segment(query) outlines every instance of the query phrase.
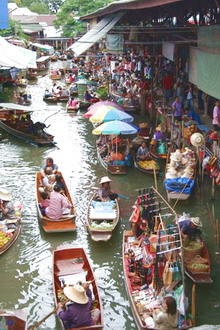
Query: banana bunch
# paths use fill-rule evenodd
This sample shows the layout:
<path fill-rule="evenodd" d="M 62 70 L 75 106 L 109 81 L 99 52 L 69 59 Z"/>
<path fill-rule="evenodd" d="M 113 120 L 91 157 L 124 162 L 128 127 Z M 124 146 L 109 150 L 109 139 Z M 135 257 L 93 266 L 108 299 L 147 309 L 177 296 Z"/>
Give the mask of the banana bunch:
<path fill-rule="evenodd" d="M 139 161 L 138 163 L 141 168 L 148 169 L 158 169 L 159 167 L 159 165 L 153 160 L 149 160 L 151 161 Z"/>
<path fill-rule="evenodd" d="M 10 239 L 10 237 L 6 236 L 5 233 L 6 232 L 0 231 L 0 248 L 6 244 Z"/>

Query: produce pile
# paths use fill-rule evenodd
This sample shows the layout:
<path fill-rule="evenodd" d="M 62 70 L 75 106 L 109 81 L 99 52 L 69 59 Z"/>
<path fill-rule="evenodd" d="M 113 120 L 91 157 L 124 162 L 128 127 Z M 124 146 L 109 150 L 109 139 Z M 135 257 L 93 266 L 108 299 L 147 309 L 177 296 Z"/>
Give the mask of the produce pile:
<path fill-rule="evenodd" d="M 158 163 L 153 160 L 149 160 L 151 161 L 139 161 L 138 164 L 141 168 L 148 169 L 159 169 L 159 167 Z"/>
<path fill-rule="evenodd" d="M 3 232 L 5 231 L 0 231 L 0 248 L 4 246 L 11 238 L 13 235 L 14 234 Z"/>
<path fill-rule="evenodd" d="M 201 249 L 203 245 L 202 242 L 193 241 L 185 240 L 184 239 L 183 245 L 184 249 L 191 250 L 196 250 Z"/>
<path fill-rule="evenodd" d="M 92 229 L 107 230 L 111 229 L 113 227 L 113 223 L 108 222 L 106 221 L 102 221 L 101 223 L 96 221 L 92 221 L 91 226 Z"/>

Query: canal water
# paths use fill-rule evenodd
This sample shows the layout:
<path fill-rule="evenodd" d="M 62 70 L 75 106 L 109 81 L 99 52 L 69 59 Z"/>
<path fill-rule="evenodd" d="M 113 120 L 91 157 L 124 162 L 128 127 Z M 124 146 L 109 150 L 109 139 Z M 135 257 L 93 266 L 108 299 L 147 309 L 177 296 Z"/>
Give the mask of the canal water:
<path fill-rule="evenodd" d="M 32 106 L 36 109 L 33 114 L 34 121 L 44 121 L 49 126 L 47 131 L 56 136 L 57 147 L 51 148 L 38 148 L 15 139 L 8 137 L 0 142 L 0 160 L 1 186 L 8 189 L 13 194 L 13 200 L 20 200 L 23 206 L 22 221 L 22 232 L 15 244 L 4 254 L 0 258 L 0 308 L 15 309 L 25 308 L 28 312 L 30 325 L 47 315 L 54 307 L 52 287 L 52 252 L 59 245 L 71 245 L 84 247 L 90 258 L 97 280 L 103 304 L 104 313 L 105 329 L 136 329 L 130 308 L 124 284 L 122 261 L 122 231 L 130 228 L 128 221 L 139 188 L 153 186 L 153 178 L 142 173 L 135 169 L 130 169 L 126 176 L 111 176 L 113 189 L 119 193 L 128 196 L 130 200 L 120 199 L 121 220 L 110 241 L 103 243 L 93 242 L 82 224 L 85 220 L 88 201 L 92 192 L 92 187 L 98 186 L 99 178 L 107 174 L 97 160 L 95 145 L 95 138 L 92 134 L 92 126 L 80 111 L 75 115 L 66 114 L 65 104 L 50 105 L 43 102 L 43 93 L 46 87 L 51 87 L 52 83 L 47 75 L 28 86 L 27 90 L 32 96 Z M 77 229 L 75 233 L 53 234 L 45 234 L 41 229 L 38 223 L 35 199 L 35 175 L 48 156 L 53 157 L 63 174 L 67 183 L 76 208 L 77 216 Z M 213 284 L 196 287 L 197 304 L 196 309 L 197 315 L 196 324 L 220 324 L 220 316 L 219 309 L 215 309 L 214 305 L 220 302 L 220 258 L 212 222 L 208 210 L 214 206 L 216 217 L 219 217 L 220 209 L 218 204 L 219 192 L 216 193 L 215 200 L 211 201 L 211 187 L 209 179 L 205 178 L 202 187 L 198 185 L 195 190 L 195 194 L 188 202 L 179 202 L 176 208 L 178 213 L 189 212 L 194 216 L 199 216 L 203 222 L 204 238 L 208 245 L 211 255 Z M 58 319 L 53 314 L 39 329 L 61 329 Z M 10 101 L 12 93 L 12 88 L 4 88 L 5 101 Z M 165 196 L 163 188 L 163 171 L 159 177 L 158 183 L 160 192 Z M 141 122 L 141 118 L 137 116 L 136 121 Z M 190 291 L 190 281 L 187 287 Z"/>

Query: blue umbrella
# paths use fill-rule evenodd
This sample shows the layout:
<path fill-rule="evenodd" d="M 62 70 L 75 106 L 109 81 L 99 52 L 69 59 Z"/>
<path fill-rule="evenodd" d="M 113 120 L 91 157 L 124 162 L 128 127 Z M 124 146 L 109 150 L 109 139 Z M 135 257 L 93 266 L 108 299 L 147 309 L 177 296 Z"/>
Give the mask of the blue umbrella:
<path fill-rule="evenodd" d="M 140 131 L 139 127 L 136 126 L 132 124 L 117 120 L 113 121 L 104 123 L 99 126 L 92 131 L 93 134 L 96 135 L 118 135 L 120 134 L 125 135 L 136 134 Z"/>

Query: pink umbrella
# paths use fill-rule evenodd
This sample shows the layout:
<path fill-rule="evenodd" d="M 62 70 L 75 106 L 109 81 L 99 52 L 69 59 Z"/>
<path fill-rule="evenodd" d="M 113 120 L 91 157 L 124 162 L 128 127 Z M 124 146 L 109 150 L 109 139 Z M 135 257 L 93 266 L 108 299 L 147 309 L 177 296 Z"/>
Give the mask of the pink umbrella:
<path fill-rule="evenodd" d="M 116 103 L 115 102 L 107 101 L 101 101 L 97 102 L 89 107 L 87 112 L 85 113 L 83 117 L 85 118 L 89 118 L 93 115 L 94 115 L 97 110 L 102 106 L 104 105 L 109 106 L 111 106 L 119 110 L 125 111 L 124 110 L 124 109 Z"/>

